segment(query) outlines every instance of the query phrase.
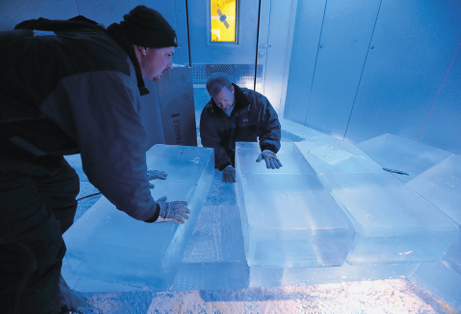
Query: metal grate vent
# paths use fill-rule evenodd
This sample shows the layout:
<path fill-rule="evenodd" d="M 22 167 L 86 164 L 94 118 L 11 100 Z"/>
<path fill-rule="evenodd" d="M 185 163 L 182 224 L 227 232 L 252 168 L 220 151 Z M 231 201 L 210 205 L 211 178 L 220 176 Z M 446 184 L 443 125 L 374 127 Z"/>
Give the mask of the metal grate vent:
<path fill-rule="evenodd" d="M 213 73 L 220 72 L 227 73 L 231 78 L 234 83 L 242 87 L 245 87 L 253 89 L 254 83 L 255 68 L 254 64 L 199 64 L 195 63 L 197 64 L 192 64 L 193 85 L 205 85 L 208 79 Z M 258 84 L 262 81 L 263 69 L 263 65 L 258 65 L 257 70 L 257 80 Z"/>

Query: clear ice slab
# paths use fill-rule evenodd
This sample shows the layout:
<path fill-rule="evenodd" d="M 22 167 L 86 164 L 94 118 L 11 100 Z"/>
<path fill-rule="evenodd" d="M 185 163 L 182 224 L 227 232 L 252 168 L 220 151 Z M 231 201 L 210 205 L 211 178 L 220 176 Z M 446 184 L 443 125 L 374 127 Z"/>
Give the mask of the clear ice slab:
<path fill-rule="evenodd" d="M 264 161 L 257 164 L 256 160 L 260 152 L 259 143 L 237 143 L 236 147 L 237 193 L 242 226 L 246 259 L 250 267 L 273 267 L 278 268 L 339 266 L 343 264 L 356 234 L 350 222 L 339 206 L 321 184 L 313 170 L 293 143 L 283 143 L 281 150 L 277 155 L 284 166 L 279 169 L 267 169 Z"/>
<path fill-rule="evenodd" d="M 446 265 L 443 261 L 432 263 L 423 263 L 419 264 L 415 271 L 409 277 L 411 280 L 419 285 L 424 287 L 429 290 L 438 297 L 442 299 L 457 310 L 461 312 L 461 275 Z M 451 311 L 447 308 L 446 313 L 460 313 L 455 311 Z"/>
<path fill-rule="evenodd" d="M 357 144 L 356 146 L 383 167 L 404 172 L 409 175 L 392 174 L 401 181 L 406 183 L 428 169 L 451 155 L 451 153 L 423 144 L 419 142 L 406 139 L 401 137 L 387 133 Z"/>
<path fill-rule="evenodd" d="M 461 156 L 457 155 L 452 155 L 407 183 L 407 185 L 432 204 L 451 218 L 461 227 Z M 448 251 L 444 256 L 443 261 L 448 264 L 461 275 L 461 236 Z"/>
<path fill-rule="evenodd" d="M 351 265 L 374 264 L 411 263 L 439 261 L 458 236 L 458 227 L 452 220 L 388 172 L 382 170 L 380 166 L 349 142 L 309 142 L 305 141 L 295 144 L 318 174 L 320 180 L 344 210 L 355 227 L 356 237 L 350 252 L 346 261 Z"/>
<path fill-rule="evenodd" d="M 210 187 L 214 172 L 214 153 L 212 149 L 197 147 L 156 145 L 146 153 L 148 169 L 163 170 L 169 175 L 166 180 L 155 180 L 155 188 L 151 190 L 154 200 L 167 195 L 167 201 L 186 200 L 191 213 L 188 220 L 182 225 L 173 222 L 155 223 L 147 223 L 133 219 L 117 209 L 104 196 L 80 218 L 64 235 L 67 250 L 63 275 L 71 288 L 81 291 L 115 291 L 120 291 L 121 286 L 136 288 L 148 288 L 158 290 L 167 290 L 172 286 L 178 268 Z"/>
<path fill-rule="evenodd" d="M 442 161 L 407 183 L 407 185 L 423 197 L 428 201 L 450 217 L 459 225 L 461 225 L 461 156 L 457 155 L 451 155 L 451 156 Z"/>
<path fill-rule="evenodd" d="M 222 181 L 222 172 L 215 168 L 215 175 L 209 193 L 197 222 L 177 273 L 172 289 L 177 290 L 199 290 L 240 289 L 248 287 L 249 279 L 249 269 L 245 257 L 239 209 L 236 203 L 234 184 L 229 184 Z"/>

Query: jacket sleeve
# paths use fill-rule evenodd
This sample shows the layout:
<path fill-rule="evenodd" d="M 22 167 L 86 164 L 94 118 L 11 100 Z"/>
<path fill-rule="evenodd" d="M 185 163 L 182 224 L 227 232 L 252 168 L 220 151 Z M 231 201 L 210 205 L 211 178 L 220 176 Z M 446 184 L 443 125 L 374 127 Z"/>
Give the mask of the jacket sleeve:
<path fill-rule="evenodd" d="M 137 219 L 147 221 L 158 215 L 155 202 L 152 198 L 147 177 L 146 154 L 147 144 L 146 133 L 139 116 L 140 104 L 140 97 L 136 84 L 130 76 L 114 71 L 98 71 L 74 75 L 62 79 L 56 89 L 50 94 L 41 107 L 41 111 L 56 123 L 78 143 L 81 154 L 83 168 L 90 182 L 101 191 L 104 196 L 120 210 Z"/>
<path fill-rule="evenodd" d="M 200 120 L 200 134 L 201 142 L 204 147 L 213 148 L 215 157 L 215 168 L 221 171 L 227 166 L 232 164 L 231 160 L 223 146 L 222 141 L 218 133 L 218 129 L 215 124 L 219 122 L 214 119 L 208 114 L 206 105 L 202 112 Z"/>
<path fill-rule="evenodd" d="M 261 151 L 266 150 L 266 149 L 276 153 L 278 152 L 281 146 L 280 142 L 281 138 L 281 126 L 276 112 L 266 97 L 259 95 L 256 99 L 260 112 L 260 118 L 259 139 Z"/>

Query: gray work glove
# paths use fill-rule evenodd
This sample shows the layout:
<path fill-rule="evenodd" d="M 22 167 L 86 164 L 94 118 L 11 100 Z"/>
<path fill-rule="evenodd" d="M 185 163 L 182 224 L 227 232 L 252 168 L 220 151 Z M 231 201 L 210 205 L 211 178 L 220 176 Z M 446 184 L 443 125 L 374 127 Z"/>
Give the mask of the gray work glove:
<path fill-rule="evenodd" d="M 282 165 L 280 161 L 277 157 L 276 154 L 269 150 L 264 150 L 259 156 L 256 161 L 259 162 L 263 159 L 265 160 L 266 164 L 266 168 L 277 169 L 278 169 L 283 166 Z"/>
<path fill-rule="evenodd" d="M 160 207 L 160 211 L 159 216 L 155 222 L 162 222 L 173 221 L 181 224 L 185 223 L 184 219 L 188 219 L 189 210 L 186 206 L 188 202 L 181 201 L 166 202 L 167 197 L 165 196 L 155 201 Z"/>
<path fill-rule="evenodd" d="M 149 180 L 149 181 L 157 179 L 165 180 L 167 176 L 167 173 L 162 171 L 156 170 L 148 170 L 147 173 Z M 155 186 L 153 183 L 149 182 L 149 186 L 151 189 L 155 187 Z"/>
<path fill-rule="evenodd" d="M 222 180 L 224 182 L 228 183 L 232 183 L 236 182 L 236 178 L 235 169 L 232 165 L 228 165 L 227 167 L 223 169 Z"/>

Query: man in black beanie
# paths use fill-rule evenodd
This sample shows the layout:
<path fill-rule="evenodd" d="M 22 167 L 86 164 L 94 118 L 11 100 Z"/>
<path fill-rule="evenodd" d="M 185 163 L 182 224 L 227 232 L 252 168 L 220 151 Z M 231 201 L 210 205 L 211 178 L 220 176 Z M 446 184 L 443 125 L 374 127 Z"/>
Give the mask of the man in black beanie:
<path fill-rule="evenodd" d="M 140 5 L 125 15 L 122 22 L 110 25 L 107 30 L 81 15 L 66 21 L 41 19 L 24 21 L 10 31 L 0 32 L 0 191 L 0 313 L 18 313 L 55 314 L 60 312 L 59 283 L 61 263 L 66 250 L 61 235 L 72 225 L 77 205 L 75 198 L 79 190 L 79 180 L 75 172 L 66 162 L 63 155 L 80 153 L 84 170 L 90 182 L 119 209 L 134 218 L 148 223 L 170 221 L 182 223 L 188 218 L 187 204 L 181 201 L 169 202 L 154 200 L 151 195 L 145 154 L 147 149 L 146 132 L 141 122 L 140 112 L 140 96 L 148 93 L 143 79 L 157 79 L 172 66 L 171 58 L 177 45 L 175 32 L 164 18 L 155 10 Z"/>
<path fill-rule="evenodd" d="M 108 27 L 108 32 L 122 45 L 126 45 L 127 41 L 134 46 L 134 51 L 142 72 L 142 76 L 149 79 L 158 80 L 163 73 L 172 67 L 172 57 L 177 46 L 177 40 L 175 32 L 159 12 L 144 6 L 138 6 L 124 16 L 124 20 L 117 24 L 113 24 Z"/>

